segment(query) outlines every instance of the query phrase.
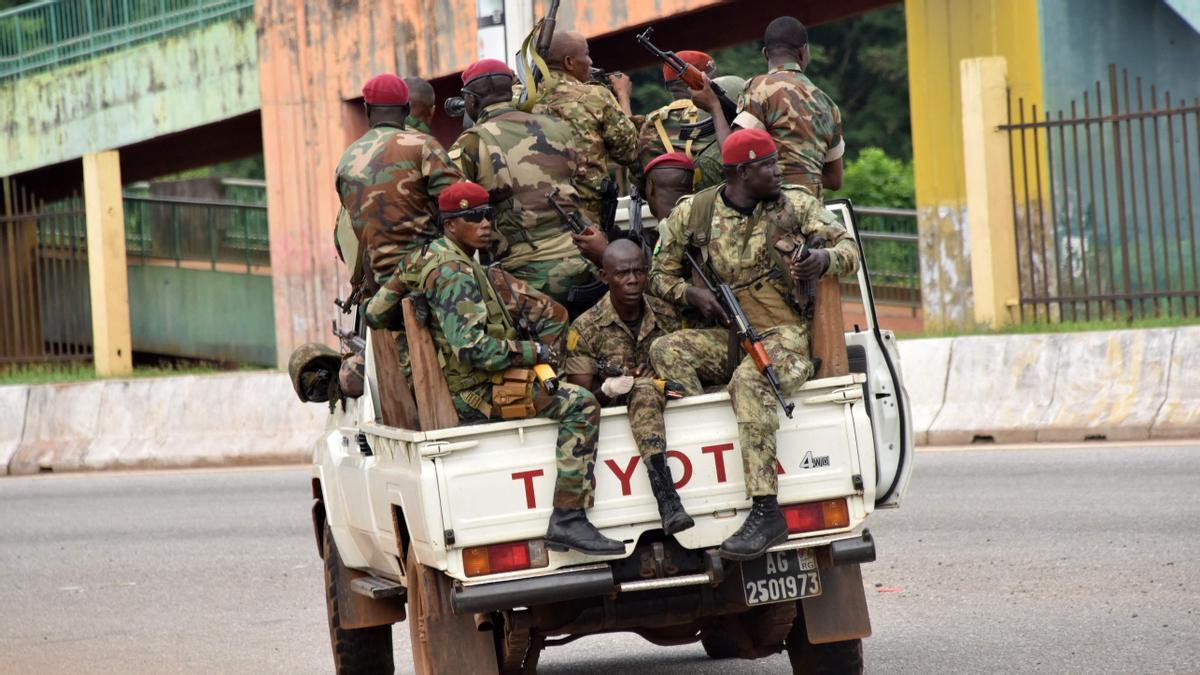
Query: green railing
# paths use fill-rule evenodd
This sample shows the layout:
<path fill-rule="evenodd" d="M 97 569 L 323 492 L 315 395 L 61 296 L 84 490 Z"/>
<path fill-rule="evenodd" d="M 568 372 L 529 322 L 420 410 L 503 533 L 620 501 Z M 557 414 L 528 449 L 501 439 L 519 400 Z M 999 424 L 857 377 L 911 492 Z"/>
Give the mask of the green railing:
<path fill-rule="evenodd" d="M 206 263 L 215 271 L 219 265 L 243 267 L 248 274 L 255 267 L 262 268 L 270 266 L 267 206 L 228 201 L 185 199 L 169 197 L 138 197 L 126 195 L 124 199 L 127 251 L 131 264 L 136 260 L 146 263 L 147 259 L 173 260 L 178 267 L 186 261 Z"/>
<path fill-rule="evenodd" d="M 18 76 L 31 71 L 83 59 L 145 41 L 220 18 L 236 14 L 253 15 L 254 0 L 42 0 L 0 12 L 0 79 Z"/>

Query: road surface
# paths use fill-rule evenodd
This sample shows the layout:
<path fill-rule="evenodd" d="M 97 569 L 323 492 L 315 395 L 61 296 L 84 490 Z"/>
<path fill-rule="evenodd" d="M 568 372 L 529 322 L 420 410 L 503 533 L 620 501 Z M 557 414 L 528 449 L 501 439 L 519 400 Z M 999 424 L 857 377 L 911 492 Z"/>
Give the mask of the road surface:
<path fill-rule="evenodd" d="M 988 672 L 1195 672 L 1200 656 L 1200 445 L 1145 446 L 1100 446 L 922 452 L 904 508 L 873 515 L 870 524 L 879 545 L 879 562 L 864 566 L 875 633 L 865 644 L 868 673 Z M 305 468 L 164 473 L 102 474 L 0 479 L 0 671 L 49 673 L 122 672 L 322 673 L 331 671 L 321 576 L 309 518 L 309 484 Z M 698 645 L 659 649 L 628 633 L 588 638 L 545 652 L 540 673 L 608 673 L 637 668 L 640 673 L 790 672 L 784 656 L 752 662 L 709 662 Z M 395 628 L 398 673 L 410 671 L 407 628 Z"/>

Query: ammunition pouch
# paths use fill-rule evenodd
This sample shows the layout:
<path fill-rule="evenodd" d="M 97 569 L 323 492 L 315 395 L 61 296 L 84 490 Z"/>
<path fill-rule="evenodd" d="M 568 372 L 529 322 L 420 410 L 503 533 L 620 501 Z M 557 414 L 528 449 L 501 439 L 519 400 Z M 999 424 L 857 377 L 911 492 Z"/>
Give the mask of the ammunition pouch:
<path fill-rule="evenodd" d="M 535 376 L 534 369 L 526 367 L 513 367 L 492 375 L 492 408 L 503 420 L 532 418 L 536 415 L 532 387 Z"/>

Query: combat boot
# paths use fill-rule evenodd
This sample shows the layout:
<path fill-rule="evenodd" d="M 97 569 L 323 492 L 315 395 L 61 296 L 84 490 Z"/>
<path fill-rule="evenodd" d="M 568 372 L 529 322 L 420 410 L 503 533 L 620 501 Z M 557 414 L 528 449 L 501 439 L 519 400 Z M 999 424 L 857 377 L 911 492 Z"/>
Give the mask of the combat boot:
<path fill-rule="evenodd" d="M 625 553 L 624 543 L 604 537 L 587 518 L 583 509 L 566 509 L 554 508 L 551 515 L 545 541 L 548 549 L 561 552 L 569 549 L 589 555 L 620 555 Z"/>
<path fill-rule="evenodd" d="M 647 464 L 647 468 L 653 493 L 657 502 L 663 528 L 665 534 L 670 535 L 686 530 L 694 526 L 694 521 L 686 512 L 683 507 L 679 496 L 674 486 L 670 470 L 665 455 L 658 453 L 650 456 Z"/>
<path fill-rule="evenodd" d="M 751 511 L 742 526 L 720 545 L 720 555 L 724 558 L 740 561 L 754 559 L 764 554 L 770 547 L 785 541 L 788 535 L 787 523 L 778 506 L 777 500 L 774 495 L 754 497 Z"/>

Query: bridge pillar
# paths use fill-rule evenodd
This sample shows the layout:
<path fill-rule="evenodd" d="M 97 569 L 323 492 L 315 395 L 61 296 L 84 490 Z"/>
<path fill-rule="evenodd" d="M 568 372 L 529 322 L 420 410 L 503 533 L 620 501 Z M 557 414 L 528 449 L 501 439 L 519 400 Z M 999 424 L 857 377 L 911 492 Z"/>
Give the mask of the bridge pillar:
<path fill-rule="evenodd" d="M 132 373 L 132 353 L 124 218 L 119 154 L 116 150 L 90 153 L 83 156 L 85 214 L 95 370 L 99 377 L 125 376 Z"/>

